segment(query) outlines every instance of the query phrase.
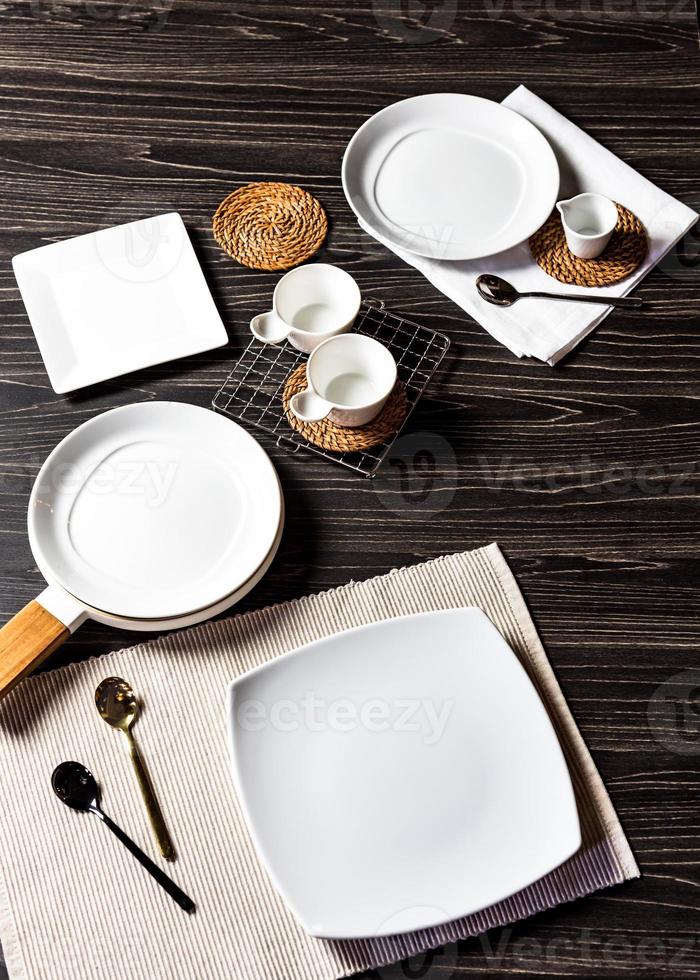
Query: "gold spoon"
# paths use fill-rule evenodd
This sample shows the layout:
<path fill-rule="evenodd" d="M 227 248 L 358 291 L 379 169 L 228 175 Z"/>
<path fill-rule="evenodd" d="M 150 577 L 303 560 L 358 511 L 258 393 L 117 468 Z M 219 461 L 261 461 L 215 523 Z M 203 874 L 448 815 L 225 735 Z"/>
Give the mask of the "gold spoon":
<path fill-rule="evenodd" d="M 130 685 L 123 679 L 116 677 L 109 677 L 101 682 L 95 691 L 95 701 L 99 714 L 109 725 L 123 733 L 127 740 L 130 756 L 134 766 L 151 825 L 162 855 L 168 860 L 174 860 L 175 851 L 160 808 L 131 730 L 138 714 L 138 701 Z"/>

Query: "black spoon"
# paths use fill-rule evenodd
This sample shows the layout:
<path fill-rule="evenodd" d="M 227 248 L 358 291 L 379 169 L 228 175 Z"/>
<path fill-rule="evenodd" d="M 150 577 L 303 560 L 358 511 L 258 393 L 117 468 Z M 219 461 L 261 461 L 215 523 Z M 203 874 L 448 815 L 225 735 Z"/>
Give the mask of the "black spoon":
<path fill-rule="evenodd" d="M 632 297 L 619 297 L 597 294 L 554 294 L 540 291 L 520 292 L 509 282 L 498 276 L 490 274 L 484 274 L 479 276 L 476 282 L 477 289 L 482 298 L 492 304 L 504 307 L 509 307 L 520 298 L 531 297 L 594 303 L 630 309 L 641 309 L 643 305 L 643 299 Z"/>
<path fill-rule="evenodd" d="M 72 761 L 66 761 L 58 765 L 52 774 L 52 788 L 62 802 L 76 811 L 93 813 L 99 817 L 102 821 L 140 862 L 186 913 L 195 911 L 194 902 L 100 809 L 98 786 L 91 772 L 82 764 Z"/>

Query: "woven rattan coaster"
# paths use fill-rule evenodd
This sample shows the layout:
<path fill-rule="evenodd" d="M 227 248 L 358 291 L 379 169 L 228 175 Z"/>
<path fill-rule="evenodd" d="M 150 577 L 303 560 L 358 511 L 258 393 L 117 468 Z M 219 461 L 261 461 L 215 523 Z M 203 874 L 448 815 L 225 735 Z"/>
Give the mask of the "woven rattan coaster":
<path fill-rule="evenodd" d="M 581 286 L 602 287 L 614 284 L 626 278 L 634 272 L 646 257 L 648 246 L 646 230 L 640 220 L 628 209 L 618 203 L 618 222 L 609 243 L 603 253 L 597 259 L 585 260 L 574 257 L 568 249 L 559 212 L 555 210 L 544 225 L 529 240 L 530 250 L 538 265 L 549 275 L 561 282 Z"/>
<path fill-rule="evenodd" d="M 313 423 L 306 423 L 299 420 L 289 408 L 289 402 L 294 394 L 307 388 L 305 363 L 300 365 L 292 372 L 287 380 L 283 393 L 283 405 L 287 419 L 291 427 L 310 442 L 322 449 L 335 452 L 350 452 L 367 450 L 388 440 L 397 432 L 405 418 L 407 410 L 406 394 L 402 382 L 398 381 L 381 413 L 369 423 L 361 427 L 353 428 L 343 427 L 326 420 Z"/>
<path fill-rule="evenodd" d="M 220 204 L 213 217 L 213 230 L 216 241 L 227 253 L 243 265 L 251 268 L 269 271 L 286 270 L 307 260 L 319 249 L 327 234 L 328 224 L 324 209 L 314 197 L 299 187 L 284 183 L 266 182 L 246 185 L 229 194 Z"/>

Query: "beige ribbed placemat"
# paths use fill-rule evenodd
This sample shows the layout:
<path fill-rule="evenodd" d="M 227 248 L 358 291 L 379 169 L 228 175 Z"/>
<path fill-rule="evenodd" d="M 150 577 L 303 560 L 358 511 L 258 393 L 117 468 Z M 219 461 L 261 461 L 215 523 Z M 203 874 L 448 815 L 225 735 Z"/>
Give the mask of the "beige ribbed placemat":
<path fill-rule="evenodd" d="M 331 591 L 195 628 L 23 681 L 0 705 L 1 778 L 0 837 L 2 857 L 0 932 L 11 980 L 141 980 L 145 977 L 181 980 L 332 980 L 507 923 L 638 875 L 638 869 L 606 791 L 563 698 L 517 586 L 496 544 L 478 551 L 446 557 Z M 225 687 L 232 677 L 299 645 L 357 625 L 406 614 L 464 605 L 481 606 L 522 660 L 549 707 L 567 755 L 578 800 L 584 842 L 580 851 L 558 869 L 506 901 L 440 928 L 384 940 L 329 942 L 306 937 L 276 894 L 258 864 L 241 817 L 230 776 L 224 712 Z M 166 868 L 199 905 L 196 915 L 186 916 L 139 867 L 96 818 L 67 810 L 52 794 L 49 777 L 56 763 L 70 758 L 85 762 L 102 782 L 104 809 L 155 858 L 155 852 L 129 762 L 119 736 L 100 721 L 93 703 L 95 685 L 109 673 L 127 677 L 145 701 L 137 733 L 173 835 L 179 859 Z"/>

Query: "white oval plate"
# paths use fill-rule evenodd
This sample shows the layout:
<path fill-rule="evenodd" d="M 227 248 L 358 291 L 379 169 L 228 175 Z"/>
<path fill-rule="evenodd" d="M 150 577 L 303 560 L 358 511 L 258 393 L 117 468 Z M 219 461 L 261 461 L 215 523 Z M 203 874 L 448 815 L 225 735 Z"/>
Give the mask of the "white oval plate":
<path fill-rule="evenodd" d="M 418 255 L 445 260 L 462 260 L 478 258 L 501 252 L 527 239 L 549 216 L 558 196 L 559 170 L 555 155 L 547 140 L 529 120 L 494 101 L 462 94 L 433 94 L 407 99 L 384 108 L 364 123 L 351 140 L 343 158 L 342 177 L 345 196 L 356 215 L 384 242 Z"/>
<path fill-rule="evenodd" d="M 118 408 L 93 418 L 66 437 L 49 456 L 39 474 L 30 499 L 28 521 L 30 544 L 38 564 L 49 578 L 84 603 L 120 618 L 166 620 L 215 605 L 250 580 L 272 550 L 281 523 L 282 499 L 278 480 L 269 458 L 255 440 L 236 423 L 207 409 L 182 403 L 148 402 Z"/>
<path fill-rule="evenodd" d="M 428 928 L 468 915 L 514 894 L 558 866 L 579 848 L 581 840 L 577 809 L 566 762 L 542 701 L 515 655 L 481 609 L 458 609 L 404 617 L 351 630 L 295 650 L 235 680 L 229 688 L 228 715 L 234 779 L 255 847 L 274 884 L 305 929 L 314 936 L 333 939 L 381 936 Z"/>

